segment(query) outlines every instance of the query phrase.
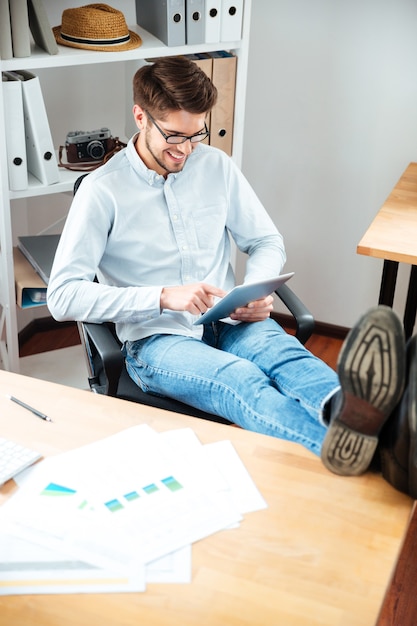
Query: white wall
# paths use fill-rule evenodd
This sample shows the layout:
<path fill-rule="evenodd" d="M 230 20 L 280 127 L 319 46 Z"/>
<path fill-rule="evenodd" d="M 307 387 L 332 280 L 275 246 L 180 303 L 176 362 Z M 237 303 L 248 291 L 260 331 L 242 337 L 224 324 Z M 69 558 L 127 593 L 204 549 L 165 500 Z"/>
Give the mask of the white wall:
<path fill-rule="evenodd" d="M 288 257 L 286 269 L 297 272 L 291 283 L 319 321 L 350 327 L 363 311 L 377 302 L 383 261 L 356 255 L 356 245 L 409 162 L 417 159 L 417 3 L 412 0 L 253 0 L 243 170 L 285 237 Z M 400 267 L 400 282 L 395 307 L 402 316 L 405 286 L 408 279 L 408 267 Z"/>
<path fill-rule="evenodd" d="M 297 272 L 291 284 L 319 321 L 350 327 L 363 310 L 377 302 L 383 261 L 356 255 L 356 245 L 408 163 L 417 159 L 417 2 L 411 0 L 253 0 L 243 163 L 243 170 L 285 237 L 288 257 L 286 269 Z M 49 115 L 55 145 L 63 144 L 68 130 L 89 130 L 106 124 L 115 135 L 124 136 L 125 130 L 120 124 L 126 106 L 125 79 L 122 67 L 105 64 L 95 67 L 93 78 L 88 68 L 67 68 L 39 72 Z M 39 232 L 66 214 L 70 201 L 70 195 L 37 198 L 27 214 L 25 201 L 15 209 L 14 222 L 20 222 L 14 233 Z M 61 23 L 62 7 L 69 3 L 44 0 L 52 25 Z M 135 23 L 134 0 L 114 0 L 110 4 L 122 10 L 130 23 Z M 401 266 L 399 292 L 394 307 L 401 313 L 409 268 Z M 18 327 L 26 325 L 28 315 L 21 314 Z M 127 63 L 126 71 L 132 76 L 136 68 Z M 45 315 L 41 308 L 31 315 Z M 71 6 L 84 4 L 79 0 Z"/>

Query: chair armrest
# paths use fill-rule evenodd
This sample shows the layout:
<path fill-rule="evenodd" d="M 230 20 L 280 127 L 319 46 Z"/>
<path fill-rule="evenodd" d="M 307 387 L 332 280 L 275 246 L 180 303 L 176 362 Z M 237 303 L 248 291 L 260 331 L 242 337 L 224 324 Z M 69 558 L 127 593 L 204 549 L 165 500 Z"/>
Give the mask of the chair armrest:
<path fill-rule="evenodd" d="M 96 392 L 111 396 L 116 396 L 120 377 L 124 364 L 124 358 L 122 353 L 120 344 L 113 334 L 110 328 L 105 324 L 99 324 L 87 322 L 79 322 L 78 325 L 81 338 L 88 356 L 89 381 L 91 389 Z M 100 360 L 100 366 L 102 371 L 98 372 L 94 357 L 96 353 Z"/>
<path fill-rule="evenodd" d="M 302 344 L 305 344 L 312 334 L 314 329 L 315 322 L 313 316 L 304 304 L 290 288 L 287 284 L 282 284 L 275 292 L 280 299 L 285 305 L 294 317 L 296 322 L 296 336 Z"/>

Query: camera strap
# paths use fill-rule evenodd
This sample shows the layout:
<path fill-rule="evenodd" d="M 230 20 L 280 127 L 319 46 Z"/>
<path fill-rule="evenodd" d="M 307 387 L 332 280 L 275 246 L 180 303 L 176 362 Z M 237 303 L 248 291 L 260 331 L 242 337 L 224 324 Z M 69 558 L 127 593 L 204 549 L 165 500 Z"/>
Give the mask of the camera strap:
<path fill-rule="evenodd" d="M 69 163 L 64 163 L 62 160 L 64 146 L 59 146 L 58 154 L 59 158 L 59 166 L 69 170 L 76 171 L 82 171 L 87 172 L 92 171 L 96 169 L 105 163 L 117 152 L 126 147 L 127 144 L 121 141 L 118 137 L 114 137 L 114 146 L 112 150 L 105 154 L 104 159 L 96 160 L 91 162 Z"/>

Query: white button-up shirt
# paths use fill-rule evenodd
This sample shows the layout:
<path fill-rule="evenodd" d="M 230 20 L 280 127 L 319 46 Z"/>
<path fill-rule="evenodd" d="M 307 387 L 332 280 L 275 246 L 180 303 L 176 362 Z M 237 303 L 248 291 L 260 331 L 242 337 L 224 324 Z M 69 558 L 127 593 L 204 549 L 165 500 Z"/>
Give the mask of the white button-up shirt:
<path fill-rule="evenodd" d="M 248 254 L 245 283 L 279 275 L 286 260 L 282 237 L 242 173 L 223 151 L 201 144 L 190 154 L 181 172 L 163 177 L 145 166 L 136 151 L 133 137 L 126 148 L 113 156 L 106 164 L 89 174 L 83 181 L 74 198 L 59 244 L 48 287 L 48 308 L 57 320 L 114 321 L 121 341 L 133 340 L 159 333 L 172 333 L 201 337 L 202 326 L 192 326 L 196 316 L 184 311 L 160 310 L 160 295 L 163 287 L 199 282 L 205 282 L 229 291 L 235 283 L 231 260 L 230 235 L 239 249 Z"/>

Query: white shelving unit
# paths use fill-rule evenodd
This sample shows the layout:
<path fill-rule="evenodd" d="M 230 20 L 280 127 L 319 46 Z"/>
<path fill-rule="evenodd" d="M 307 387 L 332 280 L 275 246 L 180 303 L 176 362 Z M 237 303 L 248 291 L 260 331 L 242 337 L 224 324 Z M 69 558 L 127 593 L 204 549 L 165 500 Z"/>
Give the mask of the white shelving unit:
<path fill-rule="evenodd" d="M 74 67 L 91 66 L 109 63 L 123 64 L 128 67 L 128 62 L 152 58 L 221 50 L 230 50 L 238 57 L 237 66 L 232 159 L 240 166 L 242 157 L 245 104 L 251 5 L 251 0 L 245 0 L 241 40 L 215 43 L 169 47 L 153 36 L 136 25 L 129 25 L 129 29 L 139 33 L 143 43 L 139 48 L 126 52 L 98 52 L 81 50 L 59 46 L 59 55 L 49 55 L 38 48 L 34 46 L 30 57 L 0 60 L 0 71 L 24 69 L 32 71 Z M 44 186 L 35 178 L 30 176 L 28 189 L 19 192 L 9 190 L 5 141 L 5 126 L 3 92 L 0 88 L 0 160 L 1 164 L 0 181 L 0 350 L 1 368 L 19 373 L 18 327 L 14 278 L 12 217 L 13 205 L 16 200 L 33 198 L 72 191 L 74 181 L 81 173 L 60 169 L 60 182 L 49 186 Z M 74 6 L 69 2 L 61 2 L 62 7 Z"/>

